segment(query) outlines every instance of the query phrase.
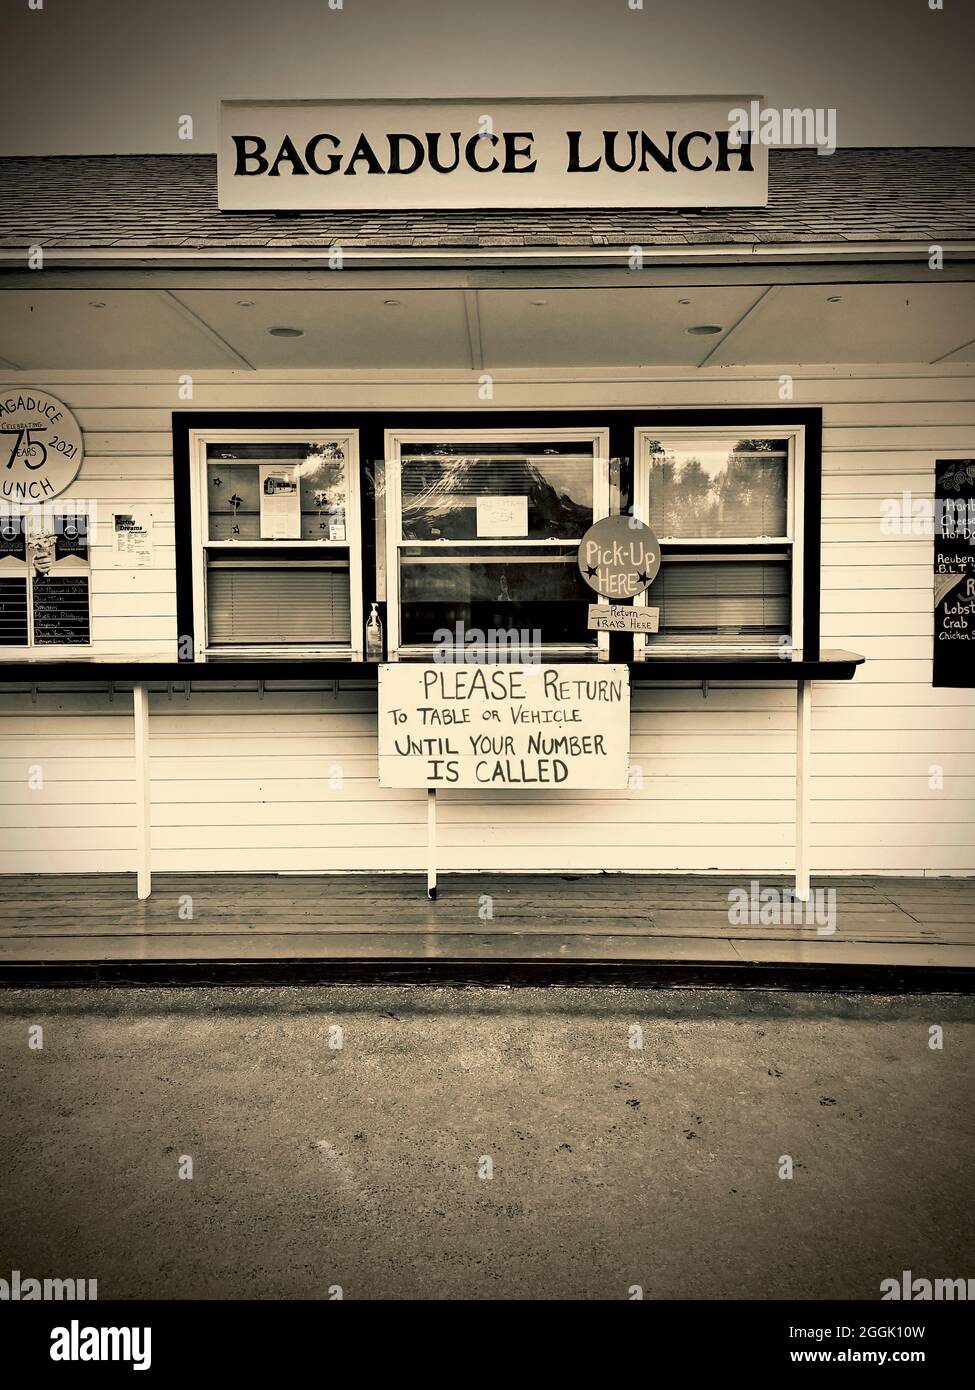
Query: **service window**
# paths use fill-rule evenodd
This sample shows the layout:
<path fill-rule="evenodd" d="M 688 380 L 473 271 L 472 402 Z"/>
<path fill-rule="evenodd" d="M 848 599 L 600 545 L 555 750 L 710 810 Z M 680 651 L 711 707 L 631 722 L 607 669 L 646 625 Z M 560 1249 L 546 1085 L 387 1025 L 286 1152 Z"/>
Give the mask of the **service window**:
<path fill-rule="evenodd" d="M 639 602 L 659 609 L 659 633 L 634 639 L 637 658 L 662 650 L 753 653 L 779 650 L 783 638 L 802 648 L 801 537 L 796 528 L 802 515 L 803 440 L 801 427 L 734 432 L 718 427 L 692 430 L 637 430 L 635 453 L 635 510 L 654 530 L 660 543 L 662 564 L 658 576 Z"/>
<path fill-rule="evenodd" d="M 191 440 L 196 659 L 266 655 L 275 656 L 362 656 L 362 595 L 358 475 L 358 441 L 355 433 L 327 434 L 237 429 L 231 432 L 195 434 Z"/>
<path fill-rule="evenodd" d="M 498 430 L 452 431 L 449 435 L 415 431 L 386 432 L 386 508 L 388 649 L 391 658 L 430 655 L 449 634 L 476 641 L 481 633 L 490 651 L 518 658 L 528 650 L 596 657 L 609 648 L 587 628 L 588 604 L 597 598 L 581 581 L 576 561 L 579 541 L 592 522 L 609 514 L 608 432 L 599 430 L 543 431 L 525 429 L 516 433 Z"/>

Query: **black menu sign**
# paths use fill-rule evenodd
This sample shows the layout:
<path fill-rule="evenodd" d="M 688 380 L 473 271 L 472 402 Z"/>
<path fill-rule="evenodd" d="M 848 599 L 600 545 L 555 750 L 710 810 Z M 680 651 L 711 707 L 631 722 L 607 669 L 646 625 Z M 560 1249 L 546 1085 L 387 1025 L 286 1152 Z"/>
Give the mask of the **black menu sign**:
<path fill-rule="evenodd" d="M 33 620 L 34 642 L 38 644 L 88 644 L 90 640 L 89 597 L 89 582 L 87 574 L 52 573 L 35 574 L 33 580 Z"/>
<path fill-rule="evenodd" d="M 0 576 L 0 646 L 24 646 L 28 641 L 27 572 L 20 577 Z"/>
<path fill-rule="evenodd" d="M 933 686 L 938 687 L 975 687 L 975 459 L 935 461 L 934 579 L 934 623 Z"/>
<path fill-rule="evenodd" d="M 25 646 L 29 639 L 28 615 L 27 558 L 25 520 L 23 516 L 5 514 L 0 517 L 0 646 Z"/>

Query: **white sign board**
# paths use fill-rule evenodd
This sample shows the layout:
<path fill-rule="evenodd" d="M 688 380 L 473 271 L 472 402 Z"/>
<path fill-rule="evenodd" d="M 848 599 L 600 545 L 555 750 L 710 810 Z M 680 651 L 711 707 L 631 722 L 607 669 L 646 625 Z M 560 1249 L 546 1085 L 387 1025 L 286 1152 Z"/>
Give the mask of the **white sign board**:
<path fill-rule="evenodd" d="M 403 662 L 379 667 L 379 783 L 383 787 L 440 788 L 621 789 L 627 787 L 630 732 L 628 668 L 620 664 L 476 665 Z"/>
<path fill-rule="evenodd" d="M 526 495 L 503 496 L 477 495 L 476 500 L 476 526 L 478 538 L 526 538 L 528 534 L 528 499 Z"/>
<path fill-rule="evenodd" d="M 601 605 L 593 604 L 588 607 L 588 629 L 596 632 L 649 633 L 657 633 L 659 629 L 659 608 L 637 607 L 630 605 Z"/>
<path fill-rule="evenodd" d="M 765 206 L 768 199 L 767 148 L 749 128 L 755 96 L 549 99 L 223 101 L 218 148 L 218 202 L 223 210 L 446 208 L 597 208 Z"/>

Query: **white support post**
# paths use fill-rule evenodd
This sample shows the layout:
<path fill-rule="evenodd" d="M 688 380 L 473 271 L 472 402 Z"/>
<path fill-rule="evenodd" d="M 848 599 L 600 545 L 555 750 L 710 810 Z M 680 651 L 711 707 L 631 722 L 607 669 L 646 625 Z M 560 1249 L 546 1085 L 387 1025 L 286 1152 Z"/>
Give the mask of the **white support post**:
<path fill-rule="evenodd" d="M 436 856 L 437 845 L 436 798 L 436 788 L 428 788 L 427 795 L 427 893 L 429 899 L 437 899 L 437 879 Z"/>
<path fill-rule="evenodd" d="M 804 902 L 810 897 L 810 882 L 808 857 L 811 719 L 811 703 L 812 695 L 811 682 L 801 679 L 797 683 L 796 765 L 795 770 L 795 896 Z"/>
<path fill-rule="evenodd" d="M 137 858 L 137 895 L 140 900 L 146 900 L 151 894 L 150 844 L 151 814 L 151 796 L 149 762 L 149 707 L 148 692 L 145 685 L 135 684 L 133 688 L 135 755 Z"/>

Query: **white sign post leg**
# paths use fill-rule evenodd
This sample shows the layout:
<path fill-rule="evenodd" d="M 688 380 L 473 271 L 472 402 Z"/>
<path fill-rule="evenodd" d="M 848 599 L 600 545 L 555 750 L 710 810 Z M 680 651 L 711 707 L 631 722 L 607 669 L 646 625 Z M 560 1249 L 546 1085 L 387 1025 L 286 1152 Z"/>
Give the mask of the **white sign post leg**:
<path fill-rule="evenodd" d="M 795 896 L 805 902 L 810 897 L 810 880 L 808 860 L 810 762 L 811 722 L 811 683 L 805 680 L 798 680 L 797 687 L 796 770 L 795 775 L 796 816 L 795 841 Z"/>
<path fill-rule="evenodd" d="M 429 899 L 437 899 L 437 880 L 436 857 L 437 842 L 436 835 L 437 828 L 436 817 L 436 788 L 428 788 L 427 793 L 427 893 Z"/>
<path fill-rule="evenodd" d="M 149 707 L 148 692 L 145 685 L 137 684 L 133 688 L 134 716 L 137 843 L 137 895 L 140 900 L 146 900 L 151 894 L 150 840 L 151 804 L 149 761 Z"/>

